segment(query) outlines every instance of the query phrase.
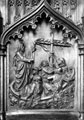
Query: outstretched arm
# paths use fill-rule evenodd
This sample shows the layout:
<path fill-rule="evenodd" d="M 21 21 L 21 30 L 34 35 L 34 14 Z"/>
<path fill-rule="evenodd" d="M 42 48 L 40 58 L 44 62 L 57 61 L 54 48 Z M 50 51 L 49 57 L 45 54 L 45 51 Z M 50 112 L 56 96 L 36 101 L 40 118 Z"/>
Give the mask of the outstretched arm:
<path fill-rule="evenodd" d="M 28 59 L 24 57 L 18 52 L 17 54 L 19 55 L 21 61 L 25 62 L 29 62 L 28 63 L 35 61 L 32 59 Z"/>

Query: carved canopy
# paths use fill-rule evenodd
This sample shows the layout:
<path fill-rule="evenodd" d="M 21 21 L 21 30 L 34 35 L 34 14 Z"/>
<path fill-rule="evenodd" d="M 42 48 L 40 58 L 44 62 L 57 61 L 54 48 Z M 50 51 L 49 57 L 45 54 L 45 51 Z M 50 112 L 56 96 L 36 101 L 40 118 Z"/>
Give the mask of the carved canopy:
<path fill-rule="evenodd" d="M 3 32 L 2 37 L 1 44 L 4 44 L 5 45 L 9 39 L 10 36 L 14 36 L 16 34 L 20 34 L 20 31 L 23 30 L 24 25 L 25 26 L 27 27 L 31 25 L 32 26 L 36 24 L 36 21 L 38 21 L 38 18 L 41 18 L 41 14 L 44 12 L 46 15 L 46 17 L 50 17 L 50 22 L 52 22 L 52 24 L 61 26 L 62 25 L 64 30 L 65 28 L 67 32 L 68 30 L 68 34 L 69 33 L 73 34 L 72 33 L 79 36 L 81 40 L 82 38 L 83 40 L 83 35 L 81 29 L 75 25 L 72 21 L 67 19 L 68 18 L 63 17 L 61 13 L 60 15 L 60 13 L 55 11 L 46 0 L 43 0 L 37 5 L 38 6 L 29 11 L 27 15 L 26 15 L 21 19 L 16 22 L 12 25 L 7 28 L 9 29 L 7 29 Z"/>

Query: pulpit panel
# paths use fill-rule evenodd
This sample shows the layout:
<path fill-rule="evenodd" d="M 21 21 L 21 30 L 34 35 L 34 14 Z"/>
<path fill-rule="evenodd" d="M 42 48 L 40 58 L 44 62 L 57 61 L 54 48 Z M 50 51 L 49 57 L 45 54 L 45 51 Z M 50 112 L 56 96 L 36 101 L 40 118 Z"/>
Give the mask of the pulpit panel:
<path fill-rule="evenodd" d="M 27 6 L 25 8 L 25 13 L 27 8 L 30 12 L 26 15 L 20 20 L 16 21 L 16 23 L 10 26 L 2 35 L 1 48 L 0 48 L 2 53 L 1 56 L 1 83 L 2 91 L 0 91 L 2 95 L 2 103 L 3 119 L 12 120 L 18 119 L 20 120 L 24 119 L 33 120 L 33 119 L 40 120 L 46 120 L 44 119 L 53 120 L 69 120 L 82 119 L 83 103 L 83 76 L 83 70 L 84 52 L 83 37 L 80 29 L 71 21 L 67 19 L 63 15 L 59 13 L 59 8 L 61 3 L 55 1 L 55 5 L 45 0 L 42 0 L 36 8 L 36 1 L 35 4 L 35 8 L 31 9 Z M 68 7 L 67 1 L 63 1 L 63 9 Z M 18 13 L 23 4 L 21 1 L 22 5 L 17 7 L 17 15 L 20 15 Z M 30 7 L 33 4 L 29 4 Z M 54 10 L 53 8 L 54 5 Z M 77 6 L 72 6 L 75 7 Z"/>
<path fill-rule="evenodd" d="M 45 109 L 52 110 L 50 109 L 59 110 L 64 109 L 68 110 L 75 109 L 75 105 L 77 101 L 75 94 L 76 93 L 77 73 L 77 44 L 74 37 L 72 39 L 68 36 L 69 37 L 65 38 L 65 33 L 63 33 L 62 29 L 62 25 L 61 27 L 55 26 L 55 29 L 51 28 L 51 24 L 49 23 L 48 22 L 47 18 L 42 18 L 42 19 L 37 26 L 35 30 L 32 29 L 31 26 L 28 28 L 24 28 L 22 35 L 23 36 L 19 38 L 19 36 L 15 36 L 15 38 L 12 38 L 10 44 L 8 45 L 7 60 L 9 61 L 7 65 L 8 65 L 8 69 L 9 73 L 7 79 L 8 77 L 8 92 L 7 94 L 8 102 L 7 106 L 8 110 L 16 110 L 16 109 L 21 110 L 25 110 L 34 109 L 32 110 L 39 109 Z"/>

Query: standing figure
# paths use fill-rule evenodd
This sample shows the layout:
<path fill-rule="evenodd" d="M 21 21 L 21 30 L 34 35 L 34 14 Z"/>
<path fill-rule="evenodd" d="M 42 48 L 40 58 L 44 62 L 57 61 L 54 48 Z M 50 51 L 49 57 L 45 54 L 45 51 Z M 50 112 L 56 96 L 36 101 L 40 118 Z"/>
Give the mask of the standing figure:
<path fill-rule="evenodd" d="M 34 60 L 32 59 L 27 59 L 25 55 L 25 45 L 22 39 L 20 41 L 20 46 L 17 50 L 13 59 L 13 63 L 15 71 L 15 79 L 10 85 L 11 90 L 13 93 L 14 94 L 18 96 L 19 96 L 19 94 L 22 90 L 23 92 L 23 90 L 26 86 L 28 84 L 31 82 L 29 78 L 32 67 Z"/>

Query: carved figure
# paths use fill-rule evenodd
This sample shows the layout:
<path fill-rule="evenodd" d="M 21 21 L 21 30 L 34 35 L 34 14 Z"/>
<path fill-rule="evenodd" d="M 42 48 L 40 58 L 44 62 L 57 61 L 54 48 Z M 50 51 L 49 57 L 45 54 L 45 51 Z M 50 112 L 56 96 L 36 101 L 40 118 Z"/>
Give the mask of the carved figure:
<path fill-rule="evenodd" d="M 11 84 L 12 86 L 11 87 L 14 93 L 14 88 L 17 93 L 21 90 L 27 85 L 25 84 L 29 84 L 30 83 L 29 78 L 30 73 L 31 69 L 31 65 L 33 64 L 34 60 L 32 59 L 27 59 L 25 56 L 25 46 L 23 42 L 24 41 L 21 41 L 21 45 L 20 46 L 16 52 L 14 58 L 13 57 L 13 62 L 15 70 L 15 81 Z"/>
<path fill-rule="evenodd" d="M 16 52 L 14 58 L 13 57 L 13 62 L 15 70 L 15 79 L 10 85 L 10 99 L 12 104 L 18 104 L 18 100 L 19 102 L 19 106 L 22 108 L 48 108 L 60 108 L 60 107 L 64 108 L 66 102 L 64 99 L 63 104 L 63 106 L 60 105 L 60 102 L 62 102 L 62 97 L 68 99 L 68 98 L 65 91 L 67 91 L 67 94 L 72 96 L 74 95 L 74 85 L 75 75 L 75 71 L 73 67 L 71 68 L 67 66 L 66 61 L 64 58 L 58 58 L 54 53 L 54 48 L 53 50 L 54 44 L 54 40 L 52 39 L 51 43 L 47 45 L 51 45 L 50 53 L 49 56 L 49 60 L 45 60 L 41 61 L 40 65 L 37 67 L 34 66 L 34 61 L 31 57 L 31 59 L 26 58 L 25 53 L 25 45 L 23 40 L 20 40 L 21 44 L 21 45 Z M 36 52 L 36 46 L 35 44 L 33 52 Z M 42 42 L 45 46 L 45 42 L 43 40 Z M 40 46 L 40 42 L 38 40 L 37 43 L 37 45 L 38 41 Z M 67 103 L 69 104 L 69 99 Z M 69 98 L 72 99 L 74 98 Z M 48 51 L 47 49 L 46 51 Z M 72 88 L 73 90 L 71 90 Z"/>

